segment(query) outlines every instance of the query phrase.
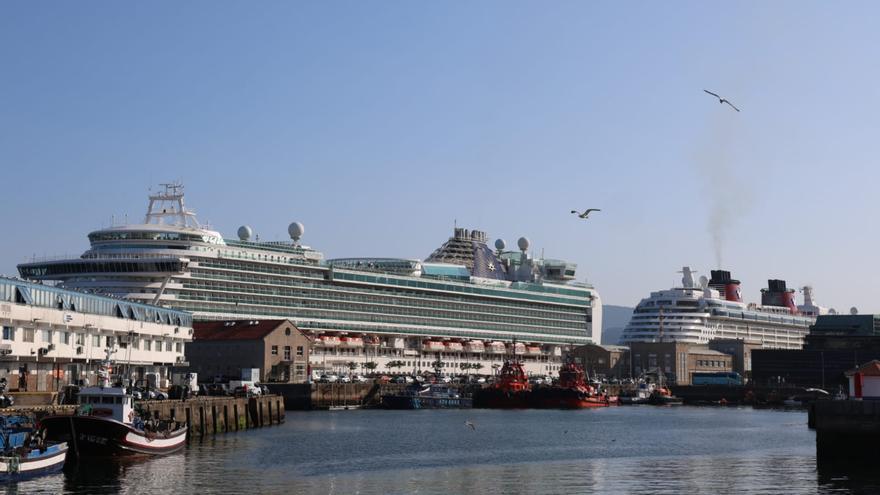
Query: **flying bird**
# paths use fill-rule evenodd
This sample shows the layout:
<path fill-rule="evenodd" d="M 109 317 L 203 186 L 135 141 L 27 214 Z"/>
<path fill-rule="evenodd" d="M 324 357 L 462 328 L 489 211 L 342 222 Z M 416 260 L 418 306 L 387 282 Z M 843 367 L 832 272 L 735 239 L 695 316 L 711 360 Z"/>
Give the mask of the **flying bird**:
<path fill-rule="evenodd" d="M 578 215 L 579 218 L 586 219 L 588 218 L 590 213 L 594 211 L 601 211 L 600 209 L 594 208 L 590 208 L 581 213 L 573 209 L 570 213 Z"/>
<path fill-rule="evenodd" d="M 473 430 L 475 431 L 475 425 L 470 420 L 466 420 L 464 423 L 465 425 L 469 427 Z"/>
<path fill-rule="evenodd" d="M 704 93 L 705 92 L 717 98 L 718 98 L 720 104 L 724 104 L 725 103 L 729 105 L 735 110 L 739 113 L 741 111 L 728 100 L 714 93 L 704 89 Z"/>

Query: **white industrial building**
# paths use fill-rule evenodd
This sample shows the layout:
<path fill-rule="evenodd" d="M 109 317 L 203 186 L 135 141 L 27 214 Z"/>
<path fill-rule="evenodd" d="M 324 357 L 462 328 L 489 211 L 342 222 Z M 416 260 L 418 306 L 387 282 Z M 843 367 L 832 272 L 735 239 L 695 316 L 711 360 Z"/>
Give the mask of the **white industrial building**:
<path fill-rule="evenodd" d="M 184 366 L 184 345 L 192 340 L 192 317 L 189 313 L 92 294 L 53 287 L 14 279 L 0 278 L 0 378 L 6 378 L 10 391 L 56 391 L 69 384 L 96 384 L 95 373 L 101 360 L 106 358 L 108 348 L 115 367 L 114 375 L 130 377 L 134 380 L 151 379 L 156 385 L 166 386 L 173 366 Z"/>

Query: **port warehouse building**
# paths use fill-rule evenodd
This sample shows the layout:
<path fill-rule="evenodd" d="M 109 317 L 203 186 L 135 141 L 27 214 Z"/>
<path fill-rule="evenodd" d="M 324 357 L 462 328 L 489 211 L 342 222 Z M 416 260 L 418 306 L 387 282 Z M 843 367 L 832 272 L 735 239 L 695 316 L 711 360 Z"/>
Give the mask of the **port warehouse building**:
<path fill-rule="evenodd" d="M 880 358 L 880 315 L 865 314 L 867 315 L 821 315 L 810 329 L 810 333 L 806 336 L 804 348 L 799 350 L 757 349 L 752 352 L 753 376 L 755 383 L 766 385 L 785 384 L 789 385 L 837 390 L 838 387 L 848 388 L 848 382 L 845 373 L 867 362 Z"/>
<path fill-rule="evenodd" d="M 194 327 L 194 341 L 187 345 L 186 355 L 192 372 L 197 373 L 200 381 L 240 379 L 242 369 L 259 369 L 260 380 L 264 382 L 287 383 L 304 383 L 309 381 L 309 361 L 311 340 L 288 319 L 269 320 L 242 320 L 195 322 Z"/>
<path fill-rule="evenodd" d="M 618 378 L 639 377 L 644 374 L 662 372 L 668 383 L 678 385 L 691 385 L 693 373 L 706 372 L 722 372 L 739 371 L 734 367 L 736 351 L 727 349 L 742 348 L 742 341 L 732 342 L 726 340 L 722 350 L 711 349 L 708 345 L 677 342 L 631 343 L 631 347 L 589 344 L 575 348 L 572 352 L 574 359 L 584 367 L 591 377 Z"/>
<path fill-rule="evenodd" d="M 125 366 L 124 373 L 135 379 L 151 379 L 159 386 L 167 386 L 173 366 L 185 366 L 186 345 L 192 340 L 192 317 L 189 313 L 104 296 L 69 290 L 8 278 L 0 278 L 0 324 L 2 331 L 0 342 L 0 378 L 6 378 L 10 390 L 34 392 L 56 391 L 68 384 L 96 384 L 96 370 L 109 348 L 118 366 Z"/>

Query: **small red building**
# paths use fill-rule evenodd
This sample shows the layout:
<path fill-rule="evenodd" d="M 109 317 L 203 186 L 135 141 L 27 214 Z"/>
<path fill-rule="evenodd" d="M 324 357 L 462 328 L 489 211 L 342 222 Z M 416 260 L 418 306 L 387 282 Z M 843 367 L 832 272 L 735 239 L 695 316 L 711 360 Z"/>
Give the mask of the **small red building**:
<path fill-rule="evenodd" d="M 880 361 L 876 360 L 872 360 L 856 369 L 845 372 L 849 382 L 849 394 L 850 398 L 859 399 L 880 399 Z"/>

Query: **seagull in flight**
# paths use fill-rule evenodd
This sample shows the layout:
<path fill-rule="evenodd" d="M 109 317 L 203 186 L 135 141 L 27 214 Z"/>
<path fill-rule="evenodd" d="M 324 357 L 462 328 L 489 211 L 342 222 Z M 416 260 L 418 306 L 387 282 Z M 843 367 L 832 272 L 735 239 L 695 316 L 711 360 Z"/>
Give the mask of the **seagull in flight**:
<path fill-rule="evenodd" d="M 717 98 L 718 98 L 720 104 L 724 104 L 725 103 L 729 105 L 735 110 L 739 113 L 741 111 L 728 100 L 714 93 L 704 89 L 704 93 L 705 92 Z"/>
<path fill-rule="evenodd" d="M 476 429 L 475 424 L 470 421 L 471 420 L 467 420 L 464 422 L 465 426 L 467 426 L 471 428 L 471 429 L 475 431 Z"/>
<path fill-rule="evenodd" d="M 571 212 L 572 214 L 576 214 L 579 218 L 586 219 L 588 218 L 590 213 L 594 211 L 602 211 L 599 209 L 595 208 L 591 208 L 586 210 L 582 213 L 577 212 L 579 211 L 573 210 Z"/>

